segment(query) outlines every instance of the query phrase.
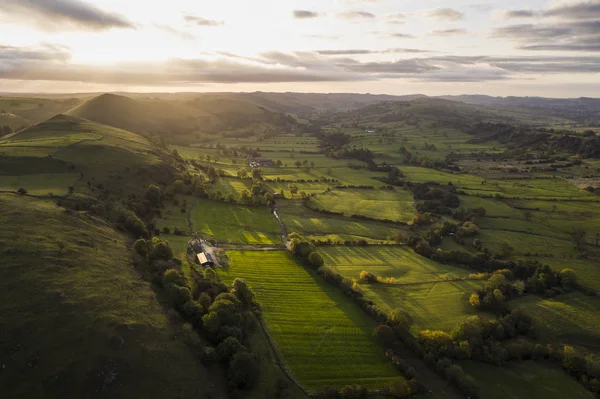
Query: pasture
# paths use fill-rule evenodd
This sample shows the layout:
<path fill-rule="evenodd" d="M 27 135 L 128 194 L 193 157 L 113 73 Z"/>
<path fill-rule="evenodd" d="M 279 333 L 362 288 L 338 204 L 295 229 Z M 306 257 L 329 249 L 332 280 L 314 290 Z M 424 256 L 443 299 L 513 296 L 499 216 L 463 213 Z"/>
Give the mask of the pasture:
<path fill-rule="evenodd" d="M 219 241 L 238 244 L 281 244 L 280 227 L 267 206 L 249 206 L 210 200 L 198 200 L 192 211 L 192 218 L 194 230 L 212 237 Z"/>
<path fill-rule="evenodd" d="M 341 190 L 334 190 L 317 196 L 310 199 L 311 207 L 344 214 L 346 216 L 359 215 L 377 219 L 382 219 L 400 222 L 408 222 L 412 220 L 416 211 L 412 193 L 406 190 L 380 190 L 358 189 L 345 189 Z"/>
<path fill-rule="evenodd" d="M 533 318 L 534 324 L 539 332 L 542 341 L 558 344 L 564 344 L 579 345 L 593 349 L 600 347 L 600 316 L 597 311 L 600 307 L 600 298 L 585 295 L 579 292 L 574 292 L 547 299 L 532 296 L 526 296 L 512 302 L 511 307 L 522 309 Z"/>
<path fill-rule="evenodd" d="M 372 240 L 391 240 L 394 235 L 394 233 L 398 231 L 399 227 L 386 223 L 354 219 L 341 216 L 325 214 L 305 208 L 299 201 L 281 200 L 277 202 L 279 215 L 287 229 L 288 233 L 295 232 L 299 233 L 309 238 L 332 239 L 333 241 L 344 240 L 355 240 L 359 239 Z"/>
<path fill-rule="evenodd" d="M 28 194 L 35 195 L 57 195 L 59 196 L 68 194 L 68 187 L 73 186 L 79 178 L 79 174 L 73 173 L 48 173 L 44 174 L 9 175 L 0 175 L 0 191 L 11 191 L 15 192 L 21 188 L 26 189 Z"/>
<path fill-rule="evenodd" d="M 397 278 L 397 284 L 442 281 L 452 276 L 459 277 L 467 277 L 470 272 L 466 269 L 443 265 L 416 254 L 410 249 L 402 247 L 381 246 L 359 247 L 341 247 L 319 247 L 319 253 L 323 257 L 326 266 L 330 267 L 346 277 L 358 279 L 361 271 L 365 270 L 379 276 Z"/>
<path fill-rule="evenodd" d="M 560 368 L 547 364 L 542 364 L 531 361 L 526 361 L 521 363 L 513 363 L 508 367 L 496 367 L 482 363 L 468 362 L 461 362 L 462 368 L 479 382 L 481 399 L 533 398 L 556 399 L 568 398 L 573 399 L 591 399 L 595 396 Z"/>
<path fill-rule="evenodd" d="M 221 278 L 228 285 L 236 278 L 244 278 L 255 293 L 270 334 L 274 340 L 285 363 L 300 383 L 310 390 L 316 390 L 328 385 L 338 387 L 356 383 L 371 388 L 381 388 L 400 375 L 386 360 L 383 351 L 373 339 L 372 334 L 376 323 L 337 289 L 329 285 L 297 263 L 288 252 L 228 251 L 231 262 L 230 268 L 217 270 Z"/>

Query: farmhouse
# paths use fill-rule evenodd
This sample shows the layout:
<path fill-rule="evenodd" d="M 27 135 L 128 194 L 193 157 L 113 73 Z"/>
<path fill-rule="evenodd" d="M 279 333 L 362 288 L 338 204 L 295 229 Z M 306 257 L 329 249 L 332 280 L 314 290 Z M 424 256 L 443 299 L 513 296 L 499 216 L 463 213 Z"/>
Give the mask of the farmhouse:
<path fill-rule="evenodd" d="M 248 165 L 253 168 L 264 167 L 268 167 L 273 165 L 274 163 L 272 159 L 268 158 L 261 158 L 255 157 L 256 158 L 252 158 Z"/>
<path fill-rule="evenodd" d="M 202 253 L 202 252 L 197 254 L 197 259 L 201 266 L 205 266 L 206 267 L 215 265 L 211 255 L 207 253 Z"/>
<path fill-rule="evenodd" d="M 188 242 L 188 250 L 196 254 L 203 252 L 202 244 L 200 240 L 196 239 L 193 239 Z"/>

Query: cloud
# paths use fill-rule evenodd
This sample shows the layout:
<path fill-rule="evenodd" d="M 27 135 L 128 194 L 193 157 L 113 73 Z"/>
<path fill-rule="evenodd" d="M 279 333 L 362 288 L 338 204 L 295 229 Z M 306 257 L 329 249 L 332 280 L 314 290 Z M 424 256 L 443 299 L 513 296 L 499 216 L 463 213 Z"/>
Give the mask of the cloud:
<path fill-rule="evenodd" d="M 172 35 L 180 38 L 186 40 L 194 40 L 195 38 L 193 35 L 188 32 L 187 32 L 173 28 L 167 25 L 159 24 L 154 24 L 154 27 L 158 29 L 166 32 Z"/>
<path fill-rule="evenodd" d="M 544 13 L 544 16 L 561 18 L 566 19 L 581 19 L 600 20 L 600 1 L 596 0 L 594 1 L 579 2 L 573 3 L 568 3 L 555 6 L 551 8 Z"/>
<path fill-rule="evenodd" d="M 600 56 L 524 56 L 502 57 L 476 56 L 429 56 L 425 54 L 411 55 L 422 50 L 400 48 L 381 50 L 360 49 L 307 51 L 286 53 L 277 51 L 265 52 L 253 57 L 249 57 L 227 52 L 209 53 L 194 59 L 173 59 L 166 61 L 129 62 L 112 65 L 84 65 L 70 63 L 71 53 L 69 49 L 51 44 L 46 44 L 33 48 L 22 48 L 10 46 L 0 46 L 0 80 L 78 82 L 100 84 L 162 86 L 196 85 L 206 83 L 249 83 L 375 81 L 385 79 L 400 79 L 429 82 L 480 82 L 534 77 L 544 74 L 566 73 L 573 74 L 600 73 Z M 400 58 L 390 61 L 361 62 L 351 55 L 372 54 L 376 53 L 398 54 Z"/>
<path fill-rule="evenodd" d="M 20 23 L 32 24 L 43 30 L 50 31 L 56 31 L 77 29 L 98 31 L 113 28 L 122 28 L 135 29 L 134 25 L 121 15 L 102 10 L 94 5 L 77 0 L 1 0 L 0 5 L 0 16 L 11 22 L 16 21 Z"/>
<path fill-rule="evenodd" d="M 427 10 L 424 12 L 426 16 L 437 19 L 441 20 L 458 21 L 463 19 L 464 14 L 456 9 L 448 8 L 436 8 L 438 9 Z"/>
<path fill-rule="evenodd" d="M 600 43 L 600 21 L 570 21 L 559 23 L 523 24 L 506 26 L 494 29 L 491 33 L 492 37 L 514 40 L 520 44 L 519 48 L 526 50 L 546 50 L 569 51 L 598 51 L 598 43 Z"/>
<path fill-rule="evenodd" d="M 455 29 L 433 30 L 430 34 L 430 35 L 435 36 L 452 36 L 468 34 L 466 29 L 458 28 Z"/>
<path fill-rule="evenodd" d="M 531 10 L 523 9 L 520 9 L 516 10 L 509 10 L 499 11 L 495 13 L 497 17 L 504 19 L 530 18 L 534 17 L 536 15 L 535 11 Z"/>
<path fill-rule="evenodd" d="M 336 50 L 319 50 L 315 52 L 321 55 L 353 55 L 376 54 L 401 53 L 426 53 L 431 51 L 425 50 L 406 48 L 391 48 L 393 49 L 378 50 L 358 49 Z"/>
<path fill-rule="evenodd" d="M 350 11 L 342 13 L 339 16 L 345 19 L 372 19 L 376 17 L 375 14 L 369 12 L 361 11 Z"/>
<path fill-rule="evenodd" d="M 208 27 L 222 26 L 225 23 L 222 21 L 211 20 L 196 16 L 192 15 L 186 15 L 184 18 L 185 21 L 199 26 Z"/>
<path fill-rule="evenodd" d="M 415 36 L 409 34 L 399 33 L 394 33 L 389 35 L 391 36 L 389 37 L 396 38 L 415 38 Z"/>
<path fill-rule="evenodd" d="M 308 19 L 315 18 L 319 17 L 320 14 L 316 12 L 312 11 L 304 10 L 294 10 L 293 13 L 293 17 L 297 19 Z"/>

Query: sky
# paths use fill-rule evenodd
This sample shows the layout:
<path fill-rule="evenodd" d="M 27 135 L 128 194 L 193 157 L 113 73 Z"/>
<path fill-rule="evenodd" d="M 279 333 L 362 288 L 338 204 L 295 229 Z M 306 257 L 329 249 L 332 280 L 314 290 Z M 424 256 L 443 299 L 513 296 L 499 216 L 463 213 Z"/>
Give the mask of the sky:
<path fill-rule="evenodd" d="M 143 92 L 286 91 L 446 95 L 455 94 L 484 94 L 496 96 L 600 97 L 600 0 L 579 1 L 509 0 L 498 1 L 474 0 L 217 0 L 171 0 L 167 2 L 142 0 L 0 0 L 0 92 L 94 92 L 117 91 Z"/>

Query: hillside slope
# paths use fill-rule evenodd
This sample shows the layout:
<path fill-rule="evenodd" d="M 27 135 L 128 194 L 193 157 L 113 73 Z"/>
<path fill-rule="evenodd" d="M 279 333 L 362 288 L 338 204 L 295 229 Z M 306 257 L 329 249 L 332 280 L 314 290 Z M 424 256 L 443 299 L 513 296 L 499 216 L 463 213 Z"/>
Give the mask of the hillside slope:
<path fill-rule="evenodd" d="M 73 186 L 78 191 L 88 192 L 93 186 L 117 192 L 134 192 L 145 188 L 149 182 L 158 182 L 169 179 L 177 166 L 175 160 L 166 152 L 159 149 L 145 138 L 133 133 L 70 116 L 59 115 L 47 121 L 0 139 L 0 165 L 4 165 L 0 170 L 0 191 L 2 187 L 2 181 L 11 176 L 19 176 L 33 186 L 23 188 L 29 190 L 38 184 L 48 183 L 48 173 L 54 176 L 70 174 L 72 183 L 58 187 L 54 194 L 65 191 L 68 186 Z M 39 179 L 34 178 L 39 174 L 43 174 Z M 25 180 L 24 175 L 31 176 Z M 40 194 L 48 194 L 49 190 Z"/>
<path fill-rule="evenodd" d="M 262 124 L 274 126 L 281 126 L 294 121 L 279 113 L 271 111 L 250 102 L 218 95 L 202 95 L 192 98 L 185 97 L 172 99 L 142 98 L 133 99 L 125 96 L 110 94 L 103 94 L 88 101 L 69 111 L 69 115 L 86 119 L 148 136 L 153 135 L 159 135 L 166 138 L 199 133 L 218 133 L 222 131 L 244 128 L 249 128 L 254 124 Z"/>
<path fill-rule="evenodd" d="M 201 393 L 221 398 L 219 372 L 208 375 L 208 371 L 197 359 L 198 346 L 185 345 L 186 337 L 194 338 L 194 333 L 176 329 L 147 282 L 143 281 L 131 263 L 125 237 L 100 220 L 84 213 L 64 210 L 51 201 L 13 194 L 0 194 L 0 281 L 0 347 L 1 359 L 0 385 L 3 397 L 68 398 L 165 398 L 169 397 L 198 398 Z"/>

